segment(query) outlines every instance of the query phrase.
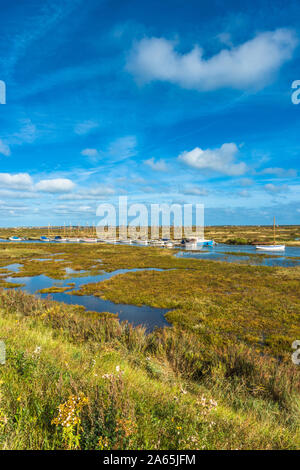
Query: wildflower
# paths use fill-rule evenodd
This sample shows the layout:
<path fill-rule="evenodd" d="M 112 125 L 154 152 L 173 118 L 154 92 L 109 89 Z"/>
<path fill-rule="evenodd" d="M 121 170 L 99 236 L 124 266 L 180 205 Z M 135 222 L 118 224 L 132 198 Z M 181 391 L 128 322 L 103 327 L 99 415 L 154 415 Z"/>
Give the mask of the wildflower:
<path fill-rule="evenodd" d="M 116 366 L 116 371 L 119 372 L 120 372 L 120 366 Z"/>

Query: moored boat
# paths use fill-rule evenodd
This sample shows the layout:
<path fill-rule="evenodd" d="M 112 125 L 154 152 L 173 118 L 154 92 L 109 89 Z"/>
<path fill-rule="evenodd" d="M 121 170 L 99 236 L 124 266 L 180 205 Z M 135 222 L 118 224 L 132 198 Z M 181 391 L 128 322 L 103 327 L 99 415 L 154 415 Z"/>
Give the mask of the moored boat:
<path fill-rule="evenodd" d="M 98 239 L 96 238 L 82 238 L 80 241 L 84 243 L 97 243 L 98 241 Z"/>
<path fill-rule="evenodd" d="M 137 244 L 144 245 L 148 245 L 148 240 L 141 239 L 137 239 L 136 242 Z"/>
<path fill-rule="evenodd" d="M 285 245 L 257 245 L 256 248 L 257 250 L 264 251 L 269 251 L 273 252 L 278 251 L 285 251 Z"/>
<path fill-rule="evenodd" d="M 273 227 L 273 245 L 269 244 L 263 245 L 256 245 L 256 249 L 261 251 L 276 252 L 280 252 L 285 251 L 285 245 L 283 244 L 277 245 L 275 241 L 276 235 L 275 221 L 275 217 L 274 216 Z"/>
<path fill-rule="evenodd" d="M 20 237 L 16 236 L 9 237 L 9 240 L 12 241 L 23 241 L 24 239 Z"/>

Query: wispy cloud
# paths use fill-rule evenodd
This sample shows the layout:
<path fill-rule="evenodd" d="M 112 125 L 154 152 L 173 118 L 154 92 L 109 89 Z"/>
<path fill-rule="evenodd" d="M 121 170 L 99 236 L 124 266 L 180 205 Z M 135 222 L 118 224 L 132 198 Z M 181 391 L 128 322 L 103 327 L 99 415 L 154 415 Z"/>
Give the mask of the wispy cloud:
<path fill-rule="evenodd" d="M 273 184 L 273 183 L 269 183 L 264 185 L 264 189 L 269 193 L 274 194 L 282 192 L 286 192 L 288 190 L 288 186 L 287 185 L 279 186 Z"/>
<path fill-rule="evenodd" d="M 11 151 L 9 146 L 2 140 L 0 138 L 0 154 L 4 155 L 5 156 L 9 156 L 11 155 Z"/>
<path fill-rule="evenodd" d="M 155 161 L 154 158 L 150 158 L 150 159 L 144 161 L 145 164 L 149 166 L 152 170 L 160 172 L 164 172 L 168 171 L 168 167 L 165 161 L 162 159 Z"/>
<path fill-rule="evenodd" d="M 79 135 L 85 135 L 89 133 L 93 130 L 100 126 L 99 125 L 98 123 L 94 121 L 88 120 L 89 121 L 85 121 L 76 125 L 74 129 L 74 132 Z"/>
<path fill-rule="evenodd" d="M 109 144 L 107 148 L 103 150 L 92 148 L 87 148 L 81 151 L 82 155 L 87 157 L 93 161 L 100 159 L 104 162 L 111 163 L 120 162 L 128 159 L 135 156 L 137 153 L 137 138 L 133 135 L 129 135 L 127 136 L 118 138 Z"/>
<path fill-rule="evenodd" d="M 82 0 L 68 0 L 63 3 L 54 0 L 43 3 L 40 11 L 35 16 L 25 17 L 23 23 L 25 27 L 20 33 L 13 36 L 12 43 L 7 45 L 10 47 L 10 54 L 2 61 L 7 75 L 10 75 L 18 61 L 25 55 L 32 44 L 51 30 L 62 21 L 80 4 Z"/>
<path fill-rule="evenodd" d="M 273 168 L 266 168 L 261 171 L 261 174 L 266 174 L 273 175 L 279 177 L 286 178 L 290 178 L 297 177 L 297 170 L 293 169 L 285 169 L 277 167 Z"/>
<path fill-rule="evenodd" d="M 87 148 L 81 151 L 81 155 L 82 155 L 89 158 L 89 159 L 93 161 L 98 159 L 99 157 L 99 153 L 97 149 L 91 148 Z"/>

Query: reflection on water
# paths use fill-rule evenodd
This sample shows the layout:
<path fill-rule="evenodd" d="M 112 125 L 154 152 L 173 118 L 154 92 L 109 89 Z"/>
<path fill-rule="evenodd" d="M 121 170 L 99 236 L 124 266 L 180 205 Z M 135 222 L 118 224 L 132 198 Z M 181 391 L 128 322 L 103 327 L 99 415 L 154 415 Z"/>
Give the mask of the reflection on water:
<path fill-rule="evenodd" d="M 59 293 L 39 294 L 43 299 L 49 296 L 54 300 L 70 304 L 82 305 L 88 310 L 100 312 L 107 312 L 117 314 L 121 321 L 127 320 L 135 326 L 140 325 L 144 325 L 147 329 L 147 331 L 151 331 L 156 327 L 170 326 L 164 316 L 168 309 L 162 309 L 145 306 L 138 306 L 123 304 L 119 304 L 93 296 L 80 296 L 69 294 L 65 292 Z M 54 286 L 63 287 L 69 287 L 69 290 L 77 289 L 84 284 L 95 282 L 100 282 L 111 278 L 116 275 L 131 272 L 135 272 L 149 270 L 164 271 L 160 269 L 122 269 L 109 273 L 103 272 L 103 274 L 92 276 L 78 277 L 57 281 L 43 275 L 19 278 L 7 277 L 8 282 L 25 284 L 21 289 L 30 293 L 34 294 L 39 290 Z M 69 273 L 80 272 L 68 269 Z M 72 283 L 72 288 L 68 285 Z"/>
<path fill-rule="evenodd" d="M 203 259 L 227 262 L 235 262 L 242 264 L 268 266 L 274 266 L 291 267 L 300 265 L 300 247 L 286 247 L 285 252 L 272 253 L 272 255 L 269 253 L 258 252 L 253 245 L 230 245 L 219 244 L 211 248 L 205 247 L 204 249 L 198 248 L 190 250 L 188 249 L 181 250 L 175 255 L 178 257 Z"/>

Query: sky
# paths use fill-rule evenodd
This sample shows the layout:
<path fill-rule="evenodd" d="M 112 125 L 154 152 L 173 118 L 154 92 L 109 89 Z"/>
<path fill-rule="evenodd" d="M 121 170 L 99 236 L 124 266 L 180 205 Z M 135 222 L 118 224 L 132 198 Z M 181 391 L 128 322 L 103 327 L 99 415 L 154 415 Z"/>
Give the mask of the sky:
<path fill-rule="evenodd" d="M 300 224 L 299 141 L 300 105 L 292 103 L 292 83 L 300 78 L 300 1 L 251 1 L 150 0 L 145 3 L 137 0 L 66 0 L 12 2 L 0 1 L 1 24 L 0 35 L 0 80 L 6 84 L 6 104 L 0 104 L 0 226 L 30 226 L 97 223 L 96 208 L 101 203 L 117 203 L 119 196 L 128 196 L 128 203 L 205 204 L 205 225 L 271 224 L 275 215 L 278 224 Z"/>

